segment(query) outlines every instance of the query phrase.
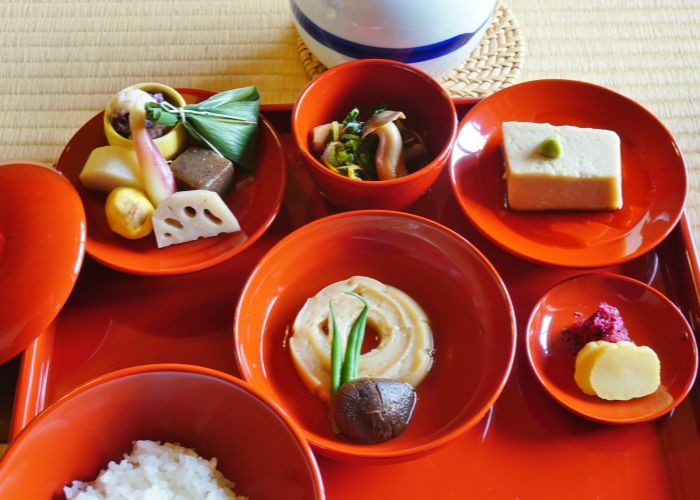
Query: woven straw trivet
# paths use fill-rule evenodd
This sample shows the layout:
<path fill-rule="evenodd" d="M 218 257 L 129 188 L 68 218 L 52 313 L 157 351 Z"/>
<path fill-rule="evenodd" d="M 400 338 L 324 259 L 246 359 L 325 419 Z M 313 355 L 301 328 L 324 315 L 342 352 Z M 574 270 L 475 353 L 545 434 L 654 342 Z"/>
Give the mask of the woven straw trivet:
<path fill-rule="evenodd" d="M 507 5 L 499 2 L 492 22 L 487 29 L 481 42 L 464 62 L 441 79 L 442 86 L 454 97 L 483 97 L 517 82 L 524 57 L 524 41 L 518 24 Z M 303 67 L 311 80 L 326 69 L 307 47 L 302 39 L 298 36 L 297 46 Z"/>

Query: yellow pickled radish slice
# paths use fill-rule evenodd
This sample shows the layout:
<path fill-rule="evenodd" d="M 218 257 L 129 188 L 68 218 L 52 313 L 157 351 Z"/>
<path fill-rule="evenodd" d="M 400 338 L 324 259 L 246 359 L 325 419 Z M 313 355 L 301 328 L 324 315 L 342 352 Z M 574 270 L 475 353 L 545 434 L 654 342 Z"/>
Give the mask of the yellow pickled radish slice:
<path fill-rule="evenodd" d="M 586 344 L 577 354 L 575 366 L 575 380 L 578 386 L 585 394 L 592 395 L 596 394 L 590 383 L 591 372 L 598 358 L 605 350 L 605 345 L 610 343 L 603 341 L 593 341 Z"/>
<path fill-rule="evenodd" d="M 144 237 L 151 233 L 153 228 L 151 220 L 155 209 L 150 201 L 143 191 L 128 187 L 118 187 L 111 191 L 107 199 L 105 209 L 106 216 L 110 229 L 119 235 L 129 239 L 136 239 Z"/>
<path fill-rule="evenodd" d="M 607 400 L 627 400 L 648 395 L 656 391 L 660 384 L 660 362 L 655 352 L 647 346 L 637 346 L 629 342 L 622 341 L 611 345 L 599 357 L 591 373 L 590 382 L 592 387 L 598 396 Z"/>
<path fill-rule="evenodd" d="M 607 400 L 628 400 L 649 395 L 656 391 L 660 384 L 660 362 L 658 356 L 651 348 L 644 346 L 638 346 L 630 342 L 623 341 L 615 343 L 599 341 L 587 343 L 577 356 L 575 379 L 580 388 L 586 393 L 594 395 Z"/>

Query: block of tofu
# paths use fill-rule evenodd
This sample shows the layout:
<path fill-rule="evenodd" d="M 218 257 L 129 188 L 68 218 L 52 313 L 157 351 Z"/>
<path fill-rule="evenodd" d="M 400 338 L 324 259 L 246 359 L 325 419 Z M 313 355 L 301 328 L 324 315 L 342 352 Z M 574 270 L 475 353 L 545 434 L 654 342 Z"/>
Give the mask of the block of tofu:
<path fill-rule="evenodd" d="M 524 122 L 504 122 L 502 126 L 508 202 L 510 209 L 524 211 L 557 210 L 609 210 L 622 208 L 621 164 L 620 141 L 617 133 L 607 130 Z M 544 139 L 557 136 L 562 146 L 562 154 L 556 158 L 550 158 L 541 154 L 537 149 Z"/>

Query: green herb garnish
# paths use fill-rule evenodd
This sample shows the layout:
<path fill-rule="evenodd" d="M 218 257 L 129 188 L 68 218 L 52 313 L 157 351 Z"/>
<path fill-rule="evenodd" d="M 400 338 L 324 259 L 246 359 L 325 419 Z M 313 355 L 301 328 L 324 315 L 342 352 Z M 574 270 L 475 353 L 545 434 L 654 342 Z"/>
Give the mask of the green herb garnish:
<path fill-rule="evenodd" d="M 358 108 L 353 108 L 344 118 L 341 122 L 334 121 L 330 123 L 330 129 L 325 139 L 324 148 L 321 160 L 332 171 L 352 179 L 363 180 L 378 180 L 375 162 L 379 143 L 379 137 L 372 133 L 363 138 L 364 122 L 360 120 L 360 112 Z M 406 149 L 411 142 L 416 143 L 415 133 L 409 134 L 398 119 L 396 122 Z M 386 104 L 370 108 L 369 118 L 387 110 Z M 418 142 L 418 147 L 426 150 L 422 140 Z M 423 158 L 428 155 L 424 151 Z M 427 161 L 417 167 L 427 163 Z"/>
<path fill-rule="evenodd" d="M 358 119 L 359 115 L 359 109 L 354 107 L 346 116 L 342 122 L 344 126 L 344 133 L 349 134 L 356 135 L 358 141 L 362 133 L 363 123 Z"/>
<path fill-rule="evenodd" d="M 353 122 L 357 122 L 360 113 L 358 108 L 353 108 L 346 116 L 343 120 L 342 123 L 346 125 L 349 123 Z"/>
<path fill-rule="evenodd" d="M 202 102 L 181 107 L 177 107 L 166 101 L 159 103 L 150 103 L 146 105 L 147 118 L 156 123 L 168 126 L 172 126 L 181 121 L 185 129 L 195 140 L 250 172 L 255 171 L 255 137 L 257 128 L 260 99 L 257 87 L 250 86 L 219 93 Z"/>
<path fill-rule="evenodd" d="M 377 106 L 371 109 L 370 113 L 372 117 L 373 116 L 376 115 L 385 111 L 388 109 L 388 105 L 379 105 L 381 106 Z"/>
<path fill-rule="evenodd" d="M 370 135 L 361 141 L 357 141 L 356 154 L 358 164 L 362 165 L 368 179 L 376 180 L 378 177 L 376 172 L 375 159 L 379 141 L 378 136 L 374 135 Z"/>
<path fill-rule="evenodd" d="M 373 109 L 372 113 L 366 122 L 361 122 L 358 108 L 352 109 L 341 122 L 335 121 L 314 127 L 311 144 L 312 152 L 320 154 L 319 159 L 329 170 L 354 180 L 370 180 L 389 179 L 410 174 L 428 164 L 430 160 L 428 150 L 422 137 L 416 132 L 403 124 L 402 120 L 406 118 L 403 112 L 387 110 L 384 105 Z"/>

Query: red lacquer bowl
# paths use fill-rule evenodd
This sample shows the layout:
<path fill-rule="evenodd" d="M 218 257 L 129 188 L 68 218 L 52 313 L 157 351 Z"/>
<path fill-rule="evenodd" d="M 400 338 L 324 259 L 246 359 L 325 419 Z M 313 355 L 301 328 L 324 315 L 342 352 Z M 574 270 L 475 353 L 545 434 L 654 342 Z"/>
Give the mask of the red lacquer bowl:
<path fill-rule="evenodd" d="M 54 319 L 72 291 L 82 264 L 85 247 L 86 229 L 85 214 L 79 196 L 71 185 L 62 175 L 46 165 L 28 162 L 1 162 L 0 167 L 0 363 L 4 363 L 26 348 Z"/>
<path fill-rule="evenodd" d="M 677 223 L 683 210 L 687 189 L 686 171 L 681 153 L 670 133 L 657 118 L 637 103 L 608 89 L 587 83 L 563 80 L 540 80 L 521 83 L 497 92 L 478 103 L 461 121 L 451 160 L 451 181 L 455 195 L 463 210 L 477 228 L 498 245 L 520 257 L 540 263 L 582 268 L 607 266 L 630 260 L 647 252 L 661 242 Z M 506 187 L 503 162 L 501 124 L 505 121 L 523 121 L 613 130 L 620 136 L 621 145 L 623 206 L 620 210 L 591 212 L 515 212 L 506 207 Z"/>
<path fill-rule="evenodd" d="M 235 322 L 236 359 L 241 372 L 248 382 L 280 404 L 297 423 L 316 450 L 330 457 L 352 461 L 397 461 L 419 456 L 447 443 L 478 422 L 497 399 L 510 372 L 515 350 L 515 320 L 510 298 L 497 272 L 476 248 L 456 233 L 432 221 L 412 215 L 386 211 L 359 211 L 340 214 L 316 221 L 292 233 L 275 246 L 261 261 L 250 277 L 239 300 Z M 308 390 L 297 373 L 285 344 L 285 335 L 305 301 L 326 286 L 355 275 L 364 275 L 401 289 L 415 299 L 425 311 L 432 325 L 435 347 L 433 367 L 423 382 L 417 386 L 418 401 L 413 419 L 405 432 L 396 438 L 380 444 L 366 445 L 349 442 L 333 434 L 327 405 Z"/>
<path fill-rule="evenodd" d="M 286 160 L 279 140 L 269 122 L 261 115 L 258 129 L 256 153 L 256 172 L 254 176 L 238 176 L 235 188 L 223 199 L 241 224 L 242 231 L 158 249 L 153 234 L 137 240 L 125 239 L 112 232 L 108 226 L 104 210 L 106 194 L 82 187 L 78 176 L 90 153 L 94 148 L 107 145 L 103 129 L 102 112 L 85 124 L 69 142 L 58 160 L 57 169 L 64 173 L 77 189 L 85 207 L 88 228 L 86 251 L 94 259 L 105 265 L 124 272 L 146 275 L 169 275 L 187 273 L 204 269 L 237 255 L 257 240 L 270 225 L 279 211 L 286 186 Z M 195 102 L 211 96 L 214 92 L 180 88 L 180 92 L 188 102 Z"/>
<path fill-rule="evenodd" d="M 0 462 L 0 497 L 17 499 L 62 498 L 62 487 L 75 480 L 92 481 L 110 460 L 119 461 L 123 454 L 130 451 L 132 441 L 145 439 L 175 442 L 194 449 L 205 458 L 217 457 L 219 470 L 235 483 L 235 493 L 260 500 L 286 498 L 303 500 L 324 498 L 321 476 L 310 448 L 293 422 L 263 395 L 235 377 L 206 368 L 186 365 L 146 365 L 110 373 L 81 386 L 59 400 L 38 416 L 12 443 Z"/>
<path fill-rule="evenodd" d="M 693 331 L 678 308 L 658 291 L 634 279 L 618 275 L 593 273 L 580 275 L 560 283 L 547 292 L 535 307 L 528 323 L 526 344 L 529 360 L 537 378 L 548 393 L 566 408 L 588 419 L 603 423 L 626 424 L 652 420 L 669 412 L 683 401 L 696 378 L 698 359 L 697 347 Z M 658 355 L 661 365 L 661 386 L 656 392 L 648 396 L 627 401 L 608 401 L 584 394 L 574 381 L 575 355 L 562 336 L 562 330 L 572 325 L 579 316 L 585 318 L 593 314 L 599 302 L 606 302 L 618 308 L 631 339 L 637 344 L 651 347 Z"/>
<path fill-rule="evenodd" d="M 293 109 L 292 124 L 294 137 L 306 161 L 307 169 L 322 194 L 335 206 L 346 209 L 380 208 L 385 209 L 402 209 L 420 197 L 434 182 L 447 162 L 456 131 L 457 120 L 454 105 L 444 89 L 428 75 L 409 65 L 393 61 L 368 59 L 349 62 L 325 71 L 310 82 L 300 95 Z M 335 121 L 341 121 L 352 108 L 358 108 L 364 119 L 370 109 L 379 105 L 386 106 L 390 109 L 405 112 L 407 125 L 423 137 L 429 150 L 432 160 L 428 165 L 405 177 L 381 181 L 357 181 L 333 172 L 321 163 L 309 149 L 312 131 L 316 126 Z"/>

